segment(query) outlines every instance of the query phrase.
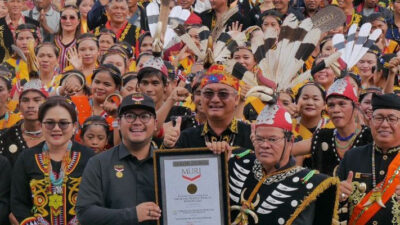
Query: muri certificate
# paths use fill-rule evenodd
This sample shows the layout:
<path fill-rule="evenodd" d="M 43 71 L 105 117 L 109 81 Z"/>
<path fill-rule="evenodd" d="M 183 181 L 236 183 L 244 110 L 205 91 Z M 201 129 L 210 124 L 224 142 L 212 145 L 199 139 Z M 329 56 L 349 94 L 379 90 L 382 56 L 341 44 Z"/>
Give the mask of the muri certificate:
<path fill-rule="evenodd" d="M 163 224 L 170 225 L 224 225 L 223 206 L 222 193 L 220 162 L 220 155 L 210 154 L 206 155 L 192 155 L 170 156 L 164 156 L 160 158 L 161 172 L 162 184 L 161 182 L 163 203 Z"/>

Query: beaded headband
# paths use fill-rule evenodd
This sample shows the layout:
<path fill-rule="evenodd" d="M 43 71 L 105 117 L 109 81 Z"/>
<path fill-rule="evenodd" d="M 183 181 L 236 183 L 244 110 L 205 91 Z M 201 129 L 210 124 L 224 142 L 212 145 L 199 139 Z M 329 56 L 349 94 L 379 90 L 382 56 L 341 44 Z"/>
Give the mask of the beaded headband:
<path fill-rule="evenodd" d="M 92 40 L 96 42 L 98 41 L 97 37 L 93 36 L 95 37 L 89 37 L 91 36 L 87 37 L 81 38 L 77 40 L 77 44 L 79 44 L 84 41 L 87 40 Z"/>

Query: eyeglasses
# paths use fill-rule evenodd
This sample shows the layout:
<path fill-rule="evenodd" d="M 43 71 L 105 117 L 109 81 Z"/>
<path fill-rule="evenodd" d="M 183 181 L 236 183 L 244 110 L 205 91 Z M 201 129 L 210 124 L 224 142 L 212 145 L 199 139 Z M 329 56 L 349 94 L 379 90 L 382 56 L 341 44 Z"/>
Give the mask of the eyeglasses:
<path fill-rule="evenodd" d="M 400 118 L 400 117 L 398 117 L 394 115 L 385 116 L 379 115 L 374 115 L 376 116 L 372 116 L 372 118 L 373 122 L 374 122 L 378 125 L 382 124 L 385 119 L 390 125 L 395 125 L 398 121 Z"/>
<path fill-rule="evenodd" d="M 77 18 L 74 16 L 70 16 L 63 15 L 61 16 L 61 20 L 62 20 L 66 21 L 68 19 L 72 21 L 76 20 Z"/>
<path fill-rule="evenodd" d="M 228 99 L 228 97 L 232 94 L 234 93 L 227 91 L 220 91 L 216 92 L 207 90 L 202 92 L 203 97 L 204 97 L 208 99 L 212 99 L 216 93 L 217 94 L 218 98 L 222 100 L 224 100 Z"/>
<path fill-rule="evenodd" d="M 46 121 L 42 123 L 44 124 L 46 129 L 51 130 L 53 130 L 54 129 L 57 124 L 58 126 L 61 130 L 66 130 L 72 122 L 66 121 L 57 121 L 59 122 L 53 121 Z"/>
<path fill-rule="evenodd" d="M 146 123 L 150 121 L 150 120 L 153 116 L 153 114 L 149 113 L 136 114 L 134 113 L 127 113 L 123 115 L 123 116 L 128 123 L 132 123 L 136 121 L 137 118 L 139 118 L 142 123 Z"/>
<path fill-rule="evenodd" d="M 267 143 L 272 144 L 276 144 L 280 141 L 284 139 L 286 137 L 277 138 L 279 137 L 269 137 L 265 138 L 257 136 L 256 137 L 254 140 L 256 144 L 260 145 L 266 142 Z"/>

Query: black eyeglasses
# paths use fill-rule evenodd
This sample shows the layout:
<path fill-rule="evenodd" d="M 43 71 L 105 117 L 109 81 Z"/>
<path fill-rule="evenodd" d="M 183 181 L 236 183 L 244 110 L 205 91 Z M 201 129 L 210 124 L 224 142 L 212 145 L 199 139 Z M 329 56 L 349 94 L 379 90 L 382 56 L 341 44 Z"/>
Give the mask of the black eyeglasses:
<path fill-rule="evenodd" d="M 212 99 L 216 93 L 218 97 L 218 98 L 222 100 L 225 100 L 232 94 L 234 93 L 227 91 L 220 91 L 216 92 L 209 90 L 207 90 L 202 92 L 203 97 L 207 98 L 208 99 Z"/>
<path fill-rule="evenodd" d="M 387 124 L 393 125 L 397 124 L 397 123 L 400 118 L 394 115 L 385 116 L 379 115 L 374 115 L 376 116 L 372 116 L 372 120 L 377 124 L 382 124 L 384 121 L 385 120 L 389 123 Z"/>
<path fill-rule="evenodd" d="M 59 122 L 53 121 L 46 121 L 42 123 L 44 124 L 46 129 L 51 130 L 53 130 L 54 129 L 57 124 L 58 126 L 61 130 L 66 130 L 72 122 L 66 121 L 57 121 Z"/>
<path fill-rule="evenodd" d="M 128 123 L 132 123 L 136 121 L 137 118 L 139 118 L 142 123 L 146 123 L 150 121 L 150 120 L 153 116 L 153 114 L 151 113 L 144 113 L 140 114 L 130 113 L 127 113 L 123 114 L 123 116 Z"/>

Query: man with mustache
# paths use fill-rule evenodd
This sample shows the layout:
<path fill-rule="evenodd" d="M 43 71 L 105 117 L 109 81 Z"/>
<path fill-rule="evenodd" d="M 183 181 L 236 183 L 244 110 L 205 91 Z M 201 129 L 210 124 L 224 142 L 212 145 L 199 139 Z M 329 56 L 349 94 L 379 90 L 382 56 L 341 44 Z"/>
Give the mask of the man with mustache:
<path fill-rule="evenodd" d="M 373 94 L 372 101 L 373 115 L 370 125 L 373 138 L 373 143 L 350 150 L 346 153 L 340 164 L 338 171 L 338 175 L 341 180 L 340 197 L 343 206 L 341 210 L 341 222 L 347 221 L 350 224 L 398 224 L 400 220 L 400 145 L 400 97 L 394 94 L 387 94 L 381 95 Z"/>
<path fill-rule="evenodd" d="M 161 214 L 161 210 L 155 203 L 154 183 L 153 160 L 152 156 L 154 148 L 151 143 L 153 134 L 157 128 L 157 122 L 154 101 L 149 97 L 140 93 L 135 93 L 124 98 L 118 110 L 120 131 L 121 135 L 122 143 L 109 150 L 99 154 L 91 158 L 86 166 L 80 186 L 76 209 L 79 222 L 83 225 L 134 224 L 148 224 L 155 225 Z"/>

